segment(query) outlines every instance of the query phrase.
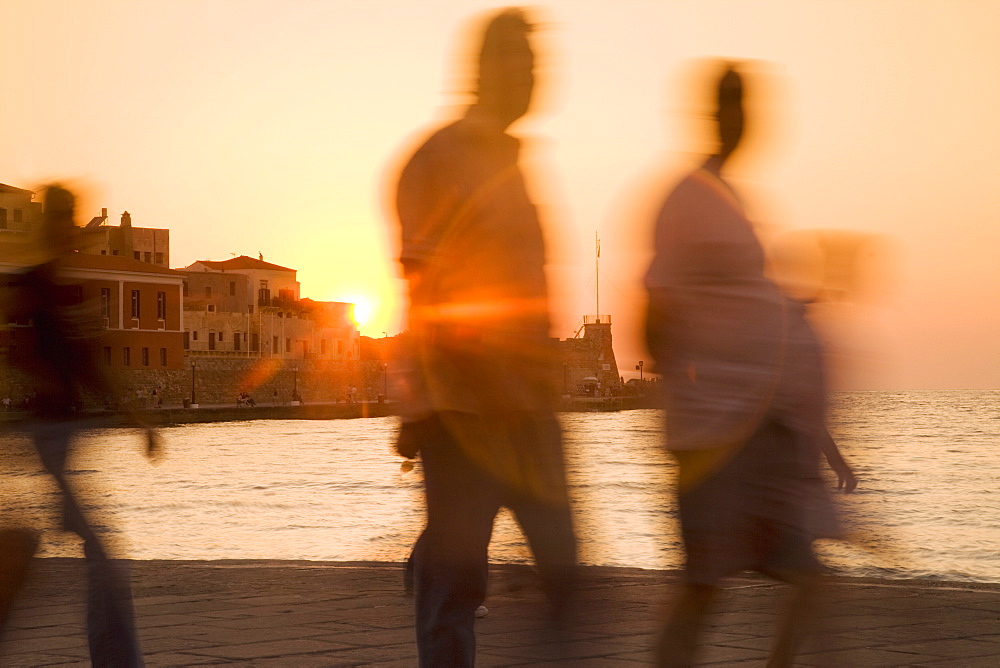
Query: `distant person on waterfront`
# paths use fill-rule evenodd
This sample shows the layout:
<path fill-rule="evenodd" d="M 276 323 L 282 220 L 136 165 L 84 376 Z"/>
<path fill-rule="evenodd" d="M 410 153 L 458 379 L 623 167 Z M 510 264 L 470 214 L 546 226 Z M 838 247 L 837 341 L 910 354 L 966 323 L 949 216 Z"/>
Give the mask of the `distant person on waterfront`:
<path fill-rule="evenodd" d="M 576 543 L 570 513 L 560 429 L 553 412 L 554 359 L 550 341 L 542 229 L 518 165 L 520 142 L 505 131 L 528 111 L 534 87 L 534 55 L 529 39 L 531 27 L 522 11 L 509 9 L 492 16 L 484 27 L 476 64 L 475 100 L 456 121 L 432 132 L 403 167 L 395 194 L 401 241 L 400 262 L 410 291 L 409 330 L 412 340 L 405 407 L 398 448 L 403 457 L 422 457 L 428 522 L 414 552 L 416 630 L 421 666 L 472 666 L 475 658 L 474 619 L 487 591 L 489 545 L 495 516 L 504 505 L 512 510 L 531 546 L 545 590 L 557 615 L 565 613 L 575 580 Z"/>
<path fill-rule="evenodd" d="M 805 318 L 804 305 L 784 295 L 765 274 L 765 256 L 737 194 L 722 171 L 744 135 L 744 74 L 733 64 L 717 64 L 712 79 L 717 150 L 673 188 L 660 209 L 655 228 L 655 256 L 646 276 L 648 292 L 647 341 L 664 382 L 666 445 L 679 462 L 678 503 L 686 558 L 684 585 L 662 635 L 658 659 L 661 666 L 693 666 L 700 627 L 722 579 L 745 570 L 756 570 L 794 586 L 790 604 L 779 629 L 769 665 L 789 666 L 813 607 L 818 580 L 823 569 L 812 549 L 814 539 L 840 536 L 832 502 L 818 466 L 824 454 L 845 488 L 852 490 L 857 483 L 825 427 L 826 395 L 821 347 Z"/>
<path fill-rule="evenodd" d="M 43 466 L 55 481 L 62 504 L 64 528 L 82 538 L 88 583 L 87 620 L 90 653 L 93 666 L 139 666 L 143 664 L 136 635 L 128 571 L 120 562 L 112 558 L 99 535 L 66 472 L 66 467 L 80 419 L 79 410 L 86 390 L 96 397 L 113 396 L 117 393 L 100 365 L 72 289 L 63 282 L 62 261 L 74 252 L 78 231 L 73 223 L 75 197 L 62 187 L 52 186 L 45 192 L 43 225 L 39 245 L 45 261 L 17 277 L 9 296 L 8 313 L 20 320 L 32 320 L 33 340 L 18 351 L 24 355 L 15 359 L 15 366 L 31 380 L 38 390 L 30 405 L 32 416 L 30 427 L 34 444 Z M 156 433 L 141 421 L 137 414 L 130 413 L 134 421 L 145 430 L 147 454 L 151 459 L 159 453 Z M 4 570 L 15 572 L 26 567 L 25 561 L 3 563 Z M 17 581 L 5 572 L 0 582 Z M 20 555 L 28 554 L 28 542 Z M 21 532 L 22 539 L 33 532 Z"/>

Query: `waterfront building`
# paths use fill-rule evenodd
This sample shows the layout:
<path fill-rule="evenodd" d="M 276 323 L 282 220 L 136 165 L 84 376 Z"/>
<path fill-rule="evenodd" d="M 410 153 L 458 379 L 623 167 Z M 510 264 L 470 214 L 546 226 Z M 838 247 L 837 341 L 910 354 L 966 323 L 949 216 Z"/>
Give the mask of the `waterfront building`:
<path fill-rule="evenodd" d="M 621 390 L 621 380 L 612 344 L 611 315 L 585 315 L 581 326 L 574 337 L 558 341 L 559 358 L 562 363 L 561 376 L 556 384 L 563 395 L 578 396 L 605 396 L 618 394 Z"/>
<path fill-rule="evenodd" d="M 41 202 L 34 202 L 32 191 L 0 183 L 0 243 L 16 243 L 26 240 L 29 232 L 35 229 L 41 219 L 42 207 Z"/>
<path fill-rule="evenodd" d="M 185 349 L 195 356 L 275 357 L 281 359 L 315 359 L 354 361 L 360 359 L 360 337 L 353 315 L 353 304 L 339 302 L 322 302 L 301 297 L 296 270 L 246 256 L 240 256 L 223 261 L 199 260 L 181 270 L 185 274 L 184 301 L 186 328 L 184 339 Z"/>
<path fill-rule="evenodd" d="M 128 211 L 122 212 L 119 226 L 108 225 L 108 210 L 103 208 L 100 216 L 94 216 L 84 228 L 83 242 L 80 251 L 87 254 L 115 256 L 124 257 L 166 268 L 170 266 L 169 239 L 169 229 L 159 228 L 136 227 L 132 225 L 132 216 Z"/>
<path fill-rule="evenodd" d="M 77 252 L 63 258 L 61 277 L 71 304 L 77 306 L 75 314 L 82 329 L 93 338 L 94 345 L 101 356 L 101 364 L 117 371 L 144 369 L 178 369 L 183 367 L 181 289 L 183 276 L 178 272 L 125 257 L 90 255 Z M 4 311 L 0 301 L 0 347 L 7 362 L 13 362 L 27 353 L 32 341 L 32 323 L 19 321 Z M 16 285 L 18 275 L 30 267 L 8 246 L 0 247 L 0 280 L 7 286 Z"/>

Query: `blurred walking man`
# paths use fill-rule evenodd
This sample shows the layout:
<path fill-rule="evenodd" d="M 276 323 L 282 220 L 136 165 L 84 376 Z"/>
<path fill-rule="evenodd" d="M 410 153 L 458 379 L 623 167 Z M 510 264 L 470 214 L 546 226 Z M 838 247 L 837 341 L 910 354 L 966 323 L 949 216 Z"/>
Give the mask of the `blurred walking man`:
<path fill-rule="evenodd" d="M 504 10 L 486 24 L 478 60 L 477 99 L 459 119 L 434 132 L 412 156 L 400 175 L 396 203 L 401 235 L 401 264 L 409 287 L 412 348 L 408 409 L 400 435 L 399 452 L 407 457 L 422 455 L 428 522 L 415 551 L 416 628 L 421 666 L 472 666 L 475 658 L 474 613 L 486 596 L 489 541 L 495 516 L 504 505 L 513 511 L 532 548 L 544 586 L 557 615 L 565 610 L 574 579 L 576 548 L 567 493 L 560 430 L 553 411 L 553 351 L 550 344 L 542 230 L 518 166 L 520 143 L 505 130 L 528 111 L 534 86 L 534 56 L 529 41 L 530 25 L 519 10 Z"/>

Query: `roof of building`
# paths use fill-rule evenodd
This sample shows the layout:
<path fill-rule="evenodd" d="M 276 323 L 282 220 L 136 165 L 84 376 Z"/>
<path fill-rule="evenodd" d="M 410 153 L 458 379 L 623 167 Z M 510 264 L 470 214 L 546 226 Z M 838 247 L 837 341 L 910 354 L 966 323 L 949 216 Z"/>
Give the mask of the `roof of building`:
<path fill-rule="evenodd" d="M 134 273 L 156 274 L 179 277 L 185 275 L 181 272 L 123 256 L 86 254 L 82 253 L 73 253 L 61 259 L 61 265 L 70 268 L 100 269 L 114 271 L 124 271 Z"/>
<path fill-rule="evenodd" d="M 103 255 L 75 252 L 60 258 L 60 266 L 66 268 L 89 269 L 180 277 L 185 275 L 181 272 L 133 259 L 125 256 Z M 46 260 L 35 247 L 26 244 L 4 243 L 0 242 L 0 263 L 26 268 Z"/>
<path fill-rule="evenodd" d="M 33 194 L 33 191 L 28 190 L 19 188 L 12 186 L 6 184 L 0 183 L 0 192 L 18 193 L 27 194 Z"/>
<path fill-rule="evenodd" d="M 270 263 L 247 256 L 243 255 L 223 261 L 218 261 L 200 260 L 193 264 L 201 264 L 211 269 L 220 270 L 229 270 L 252 269 L 278 271 L 289 271 L 293 272 L 297 270 Z"/>

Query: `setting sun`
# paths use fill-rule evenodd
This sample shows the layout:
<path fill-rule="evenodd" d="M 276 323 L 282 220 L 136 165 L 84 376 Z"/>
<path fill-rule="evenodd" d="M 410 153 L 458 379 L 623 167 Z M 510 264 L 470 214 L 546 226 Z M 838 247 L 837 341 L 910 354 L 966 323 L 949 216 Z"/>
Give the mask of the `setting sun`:
<path fill-rule="evenodd" d="M 370 321 L 373 312 L 372 303 L 366 298 L 362 297 L 358 297 L 350 300 L 354 305 L 354 319 L 360 329 L 364 328 Z"/>

